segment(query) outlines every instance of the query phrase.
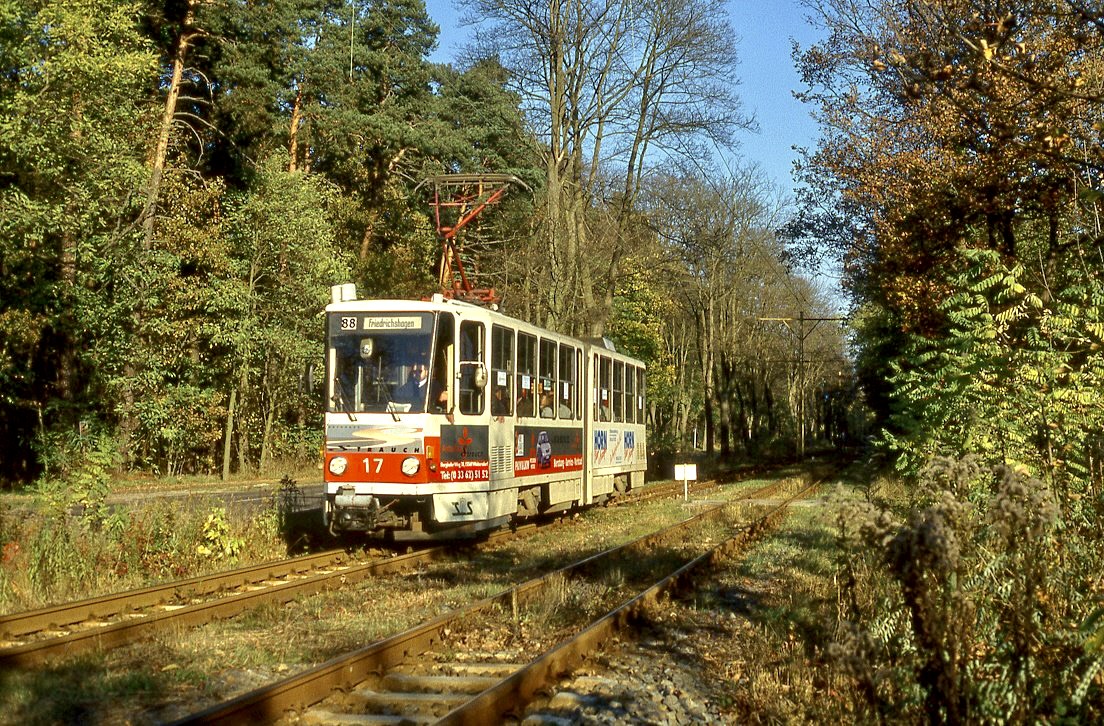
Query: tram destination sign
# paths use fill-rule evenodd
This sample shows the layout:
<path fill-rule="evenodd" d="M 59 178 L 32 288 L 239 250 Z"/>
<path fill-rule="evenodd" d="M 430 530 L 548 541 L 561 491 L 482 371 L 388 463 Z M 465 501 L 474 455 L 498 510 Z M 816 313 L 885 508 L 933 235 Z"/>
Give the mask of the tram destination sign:
<path fill-rule="evenodd" d="M 331 318 L 331 332 L 336 333 L 384 333 L 391 332 L 395 333 L 416 332 L 427 330 L 430 324 L 429 320 L 430 316 L 425 314 L 414 313 L 412 314 L 363 315 L 337 314 Z"/>
<path fill-rule="evenodd" d="M 421 329 L 423 322 L 420 316 L 394 316 L 378 317 L 375 316 L 371 317 L 364 317 L 363 322 L 364 330 L 412 330 Z"/>

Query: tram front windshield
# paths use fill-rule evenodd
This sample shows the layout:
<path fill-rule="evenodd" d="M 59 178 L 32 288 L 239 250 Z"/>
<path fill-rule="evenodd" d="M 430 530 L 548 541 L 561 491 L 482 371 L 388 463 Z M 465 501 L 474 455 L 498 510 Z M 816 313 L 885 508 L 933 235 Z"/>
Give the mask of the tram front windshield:
<path fill-rule="evenodd" d="M 328 410 L 332 412 L 425 412 L 428 393 L 432 385 L 433 371 L 431 352 L 433 344 L 434 313 L 331 313 L 328 322 L 328 357 L 330 377 Z"/>

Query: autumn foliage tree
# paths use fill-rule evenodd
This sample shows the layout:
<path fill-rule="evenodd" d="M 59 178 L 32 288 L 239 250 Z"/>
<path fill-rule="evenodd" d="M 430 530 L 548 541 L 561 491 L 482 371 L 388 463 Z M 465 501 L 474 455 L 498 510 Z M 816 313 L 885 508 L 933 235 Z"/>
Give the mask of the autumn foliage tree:
<path fill-rule="evenodd" d="M 750 124 L 740 111 L 732 74 L 737 59 L 734 33 L 726 21 L 725 5 L 717 0 L 675 0 L 663 3 L 636 3 L 613 0 L 522 2 L 515 0 L 463 0 L 460 4 L 476 27 L 470 60 L 497 58 L 510 74 L 509 88 L 515 92 L 540 143 L 543 174 L 539 245 L 547 252 L 539 320 L 565 332 L 599 336 L 609 320 L 623 260 L 633 246 L 637 204 L 645 174 L 665 161 L 705 154 L 731 143 L 733 131 Z"/>
<path fill-rule="evenodd" d="M 801 316 L 828 317 L 832 309 L 827 298 L 783 264 L 783 248 L 775 232 L 780 209 L 755 167 L 725 177 L 686 173 L 662 176 L 649 185 L 645 209 L 650 227 L 654 229 L 662 253 L 653 273 L 673 312 L 661 328 L 670 359 L 676 361 L 673 436 L 682 449 L 690 449 L 691 427 L 700 427 L 700 447 L 724 461 L 796 449 L 802 428 L 808 423 L 810 441 L 822 436 L 803 415 L 813 411 L 810 381 L 819 385 L 823 367 L 830 366 L 834 375 L 842 370 L 842 340 L 837 329 L 826 326 L 799 346 L 797 336 L 813 334 L 813 328 L 799 330 Z"/>
<path fill-rule="evenodd" d="M 1053 277 L 1076 235 L 1073 225 L 1082 225 L 1093 210 L 1080 204 L 1100 182 L 1100 133 L 1091 111 L 1099 102 L 1099 30 L 1073 4 L 1055 8 L 1046 3 L 898 2 L 860 4 L 836 2 L 821 4 L 830 33 L 827 41 L 804 52 L 801 64 L 810 89 L 803 97 L 816 106 L 826 134 L 821 146 L 806 160 L 805 175 L 822 193 L 835 192 L 857 215 L 847 249 L 839 250 L 849 262 L 852 286 L 861 297 L 897 311 L 908 330 L 931 330 L 940 323 L 928 313 L 945 291 L 938 273 L 957 267 L 956 250 L 966 247 L 993 249 L 1008 258 L 1032 259 L 1040 284 Z"/>
<path fill-rule="evenodd" d="M 804 98 L 815 105 L 825 132 L 821 145 L 804 161 L 809 217 L 817 222 L 798 231 L 834 240 L 848 270 L 848 282 L 868 321 L 879 320 L 877 336 L 864 338 L 866 369 L 886 377 L 889 363 L 903 370 L 916 370 L 917 359 L 900 359 L 901 352 L 941 343 L 955 327 L 954 313 L 943 303 L 962 291 L 972 264 L 965 251 L 989 251 L 1039 303 L 1040 316 L 1073 297 L 1082 305 L 1093 305 L 1102 254 L 1098 207 L 1102 165 L 1100 111 L 1102 99 L 1100 17 L 1076 2 L 915 2 L 908 0 L 864 4 L 842 1 L 817 4 L 830 35 L 823 43 L 806 50 L 800 60 L 809 89 Z M 1026 319 L 1004 341 L 1011 350 L 1036 346 L 1027 336 L 1034 323 Z M 897 425 L 940 439 L 941 423 L 896 417 Z M 842 227 L 825 201 L 834 201 L 851 216 Z M 892 392 L 886 402 L 907 411 L 911 397 L 895 400 Z M 989 297 L 992 314 L 1000 314 L 1006 304 Z M 1068 364 L 1076 370 L 1090 360 L 1083 356 Z M 960 449 L 962 440 L 944 444 Z"/>

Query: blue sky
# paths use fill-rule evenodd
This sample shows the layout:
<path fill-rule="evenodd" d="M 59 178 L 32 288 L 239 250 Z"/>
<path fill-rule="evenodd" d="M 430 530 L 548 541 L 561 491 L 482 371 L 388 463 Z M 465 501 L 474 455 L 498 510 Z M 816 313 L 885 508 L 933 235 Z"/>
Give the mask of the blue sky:
<path fill-rule="evenodd" d="M 808 47 L 819 35 L 804 19 L 807 13 L 796 1 L 786 0 L 733 0 L 728 3 L 730 23 L 739 37 L 740 66 L 734 72 L 741 81 L 738 91 L 748 112 L 755 112 L 761 130 L 756 134 L 742 134 L 740 152 L 746 161 L 756 163 L 778 187 L 788 191 L 792 187 L 791 172 L 794 155 L 791 146 L 813 147 L 817 136 L 816 126 L 809 116 L 809 109 L 794 99 L 792 93 L 802 87 L 791 57 L 791 39 L 797 40 L 802 47 Z M 429 15 L 440 27 L 439 48 L 433 59 L 442 62 L 451 62 L 464 38 L 464 29 L 460 27 L 452 0 L 425 0 Z"/>

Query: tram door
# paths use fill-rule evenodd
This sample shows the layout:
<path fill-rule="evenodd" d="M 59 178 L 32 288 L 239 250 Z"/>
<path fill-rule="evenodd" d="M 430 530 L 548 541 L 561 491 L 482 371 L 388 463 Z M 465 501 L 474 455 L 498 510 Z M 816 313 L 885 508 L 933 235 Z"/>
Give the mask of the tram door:
<path fill-rule="evenodd" d="M 486 379 L 485 354 L 485 326 L 480 321 L 465 321 L 460 325 L 459 346 L 459 360 L 458 369 L 453 375 L 458 384 L 458 395 L 457 406 L 461 415 L 478 417 L 481 422 L 485 415 Z"/>

